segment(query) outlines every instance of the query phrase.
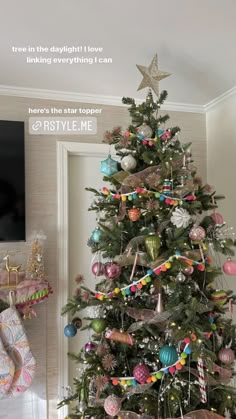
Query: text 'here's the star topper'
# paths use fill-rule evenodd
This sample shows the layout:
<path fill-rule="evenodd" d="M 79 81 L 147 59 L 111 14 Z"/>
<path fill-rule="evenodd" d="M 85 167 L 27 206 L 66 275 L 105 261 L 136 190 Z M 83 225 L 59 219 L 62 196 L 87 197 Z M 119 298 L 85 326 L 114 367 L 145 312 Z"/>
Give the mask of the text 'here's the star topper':
<path fill-rule="evenodd" d="M 156 53 L 150 65 L 147 67 L 140 65 L 136 65 L 139 70 L 143 76 L 143 79 L 140 84 L 137 90 L 140 90 L 147 87 L 151 88 L 155 93 L 158 97 L 159 93 L 159 81 L 171 75 L 170 73 L 159 70 L 158 65 L 158 57 Z"/>

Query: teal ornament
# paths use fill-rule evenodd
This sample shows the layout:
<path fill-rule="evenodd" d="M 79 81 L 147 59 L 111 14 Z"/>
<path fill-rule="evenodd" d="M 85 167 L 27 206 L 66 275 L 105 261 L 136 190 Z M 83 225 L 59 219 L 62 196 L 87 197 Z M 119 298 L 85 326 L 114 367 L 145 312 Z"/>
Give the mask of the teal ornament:
<path fill-rule="evenodd" d="M 101 238 L 102 233 L 101 229 L 97 228 L 92 232 L 91 238 L 94 243 L 99 243 L 99 242 Z"/>
<path fill-rule="evenodd" d="M 73 324 L 71 324 L 73 323 L 66 325 L 64 329 L 64 335 L 69 338 L 74 337 L 76 335 L 77 331 L 77 327 Z"/>
<path fill-rule="evenodd" d="M 105 174 L 105 175 L 109 176 L 109 177 L 118 172 L 118 162 L 110 157 L 112 156 L 110 154 L 107 159 L 102 161 L 101 162 L 101 173 Z"/>
<path fill-rule="evenodd" d="M 166 345 L 162 347 L 159 352 L 159 359 L 164 366 L 170 366 L 177 362 L 178 358 L 178 354 L 176 349 L 175 346 L 172 346 Z"/>
<path fill-rule="evenodd" d="M 159 137 L 164 133 L 164 130 L 160 129 L 158 129 L 157 133 Z"/>

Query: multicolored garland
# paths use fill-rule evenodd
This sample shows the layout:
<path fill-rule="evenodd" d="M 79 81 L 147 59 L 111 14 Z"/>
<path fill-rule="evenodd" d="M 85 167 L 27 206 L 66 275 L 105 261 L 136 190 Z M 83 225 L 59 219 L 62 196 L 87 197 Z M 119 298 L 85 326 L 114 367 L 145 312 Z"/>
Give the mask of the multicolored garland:
<path fill-rule="evenodd" d="M 177 361 L 173 364 L 167 367 L 165 366 L 160 369 L 156 371 L 151 373 L 144 384 L 149 383 L 153 383 L 162 378 L 163 374 L 167 374 L 169 373 L 173 374 L 177 371 L 180 371 L 186 363 L 186 359 L 192 352 L 191 348 L 190 347 L 190 342 L 191 342 L 189 338 L 185 338 L 184 340 L 185 346 L 182 353 L 181 354 Z M 137 386 L 138 383 L 134 377 L 112 377 L 111 380 L 112 384 L 115 386 L 119 385 L 124 386 Z"/>
<path fill-rule="evenodd" d="M 183 198 L 175 197 L 171 197 L 167 194 L 162 193 L 155 191 L 151 191 L 144 188 L 137 187 L 134 191 L 127 193 L 116 194 L 112 192 L 108 189 L 109 188 L 104 187 L 102 189 L 102 193 L 109 198 L 118 199 L 124 202 L 128 199 L 130 201 L 135 200 L 138 198 L 138 194 L 146 194 L 151 195 L 158 199 L 162 202 L 164 202 L 169 205 L 174 206 L 182 205 L 184 200 L 185 201 L 190 202 L 190 201 L 194 201 L 198 198 L 193 194 Z"/>
<path fill-rule="evenodd" d="M 101 301 L 106 298 L 112 298 L 117 295 L 121 293 L 124 297 L 133 293 L 138 289 L 142 289 L 146 285 L 152 281 L 151 275 L 156 274 L 154 275 L 159 275 L 164 272 L 171 268 L 171 263 L 175 259 L 185 261 L 189 265 L 196 265 L 199 271 L 204 271 L 206 262 L 209 262 L 209 259 L 207 258 L 200 262 L 193 260 L 181 255 L 180 252 L 176 252 L 176 253 L 161 264 L 153 269 L 148 269 L 145 275 L 141 279 L 132 281 L 132 283 L 128 285 L 121 288 L 116 287 L 114 290 L 108 293 L 98 292 L 95 293 L 95 297 Z"/>

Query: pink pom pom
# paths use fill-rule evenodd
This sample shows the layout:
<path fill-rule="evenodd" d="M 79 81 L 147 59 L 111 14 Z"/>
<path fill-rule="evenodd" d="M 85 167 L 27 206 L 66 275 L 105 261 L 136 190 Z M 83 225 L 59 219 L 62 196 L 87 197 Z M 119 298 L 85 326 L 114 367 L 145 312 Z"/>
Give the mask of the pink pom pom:
<path fill-rule="evenodd" d="M 169 368 L 169 372 L 172 374 L 174 374 L 176 370 L 177 369 L 173 366 Z"/>
<path fill-rule="evenodd" d="M 190 344 L 191 340 L 190 342 L 190 338 L 185 338 L 184 340 L 185 344 Z"/>

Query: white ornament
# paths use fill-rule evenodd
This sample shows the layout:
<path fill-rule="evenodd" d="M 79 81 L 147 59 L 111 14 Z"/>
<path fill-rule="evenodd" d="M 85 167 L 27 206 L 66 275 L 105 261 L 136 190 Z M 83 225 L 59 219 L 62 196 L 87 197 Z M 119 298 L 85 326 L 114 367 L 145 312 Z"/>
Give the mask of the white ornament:
<path fill-rule="evenodd" d="M 191 217 L 187 210 L 186 210 L 182 208 L 176 208 L 171 217 L 171 222 L 178 228 L 182 227 L 186 228 L 189 224 L 191 219 Z"/>
<path fill-rule="evenodd" d="M 129 171 L 135 169 L 137 162 L 135 158 L 130 154 L 122 158 L 121 163 L 121 168 L 126 171 Z"/>

